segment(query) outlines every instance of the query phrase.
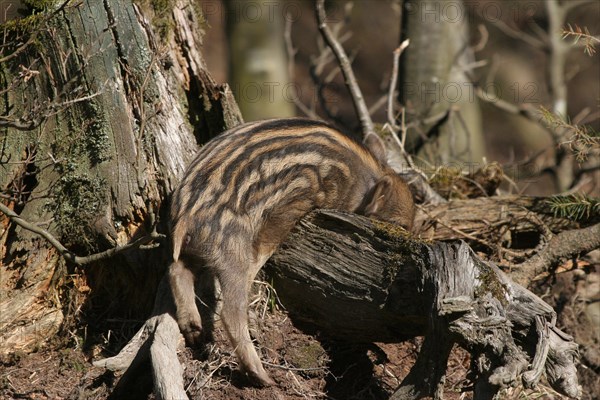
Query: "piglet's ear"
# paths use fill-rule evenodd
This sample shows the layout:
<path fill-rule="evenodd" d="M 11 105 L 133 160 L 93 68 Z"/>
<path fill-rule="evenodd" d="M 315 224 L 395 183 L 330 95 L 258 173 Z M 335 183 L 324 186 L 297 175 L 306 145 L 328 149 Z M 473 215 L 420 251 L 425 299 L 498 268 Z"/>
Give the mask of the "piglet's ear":
<path fill-rule="evenodd" d="M 370 133 L 366 135 L 362 143 L 368 148 L 378 161 L 383 164 L 387 164 L 386 151 L 385 146 L 382 140 L 374 133 Z"/>
<path fill-rule="evenodd" d="M 367 199 L 366 205 L 364 211 L 364 216 L 371 216 L 376 215 L 381 212 L 383 208 L 387 198 L 393 194 L 390 193 L 392 186 L 391 178 L 385 176 L 379 180 L 371 190 Z"/>

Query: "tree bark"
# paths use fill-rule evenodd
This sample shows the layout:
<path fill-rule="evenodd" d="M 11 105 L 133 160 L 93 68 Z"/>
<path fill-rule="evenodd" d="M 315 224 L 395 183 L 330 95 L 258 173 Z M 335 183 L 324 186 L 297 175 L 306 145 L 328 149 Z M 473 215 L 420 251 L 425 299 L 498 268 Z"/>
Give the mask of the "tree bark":
<path fill-rule="evenodd" d="M 222 3 L 226 9 L 227 37 L 229 48 L 230 71 L 228 81 L 231 85 L 244 118 L 250 121 L 272 118 L 295 117 L 295 106 L 292 100 L 293 93 L 290 89 L 290 83 L 284 39 L 284 17 L 281 4 L 270 1 L 249 2 L 241 0 L 226 0 Z"/>
<path fill-rule="evenodd" d="M 407 123 L 415 123 L 415 129 L 410 130 L 407 139 L 407 150 L 412 153 L 416 153 L 435 166 L 452 162 L 481 162 L 485 149 L 479 104 L 468 76 L 468 66 L 474 62 L 474 57 L 468 42 L 468 23 L 467 12 L 462 1 L 432 0 L 405 0 L 403 4 L 401 40 L 410 39 L 411 43 L 401 58 L 400 73 L 401 80 L 399 101 L 405 107 Z"/>

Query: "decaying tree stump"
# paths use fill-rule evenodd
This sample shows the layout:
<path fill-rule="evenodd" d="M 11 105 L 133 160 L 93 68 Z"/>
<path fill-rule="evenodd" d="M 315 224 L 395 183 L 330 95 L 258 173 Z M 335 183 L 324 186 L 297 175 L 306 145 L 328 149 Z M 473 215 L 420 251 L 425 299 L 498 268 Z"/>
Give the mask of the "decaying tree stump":
<path fill-rule="evenodd" d="M 581 396 L 576 375 L 577 346 L 570 337 L 556 328 L 554 310 L 529 291 L 513 282 L 493 264 L 482 260 L 463 242 L 429 243 L 411 237 L 395 226 L 351 214 L 320 210 L 303 219 L 267 265 L 266 271 L 273 279 L 280 298 L 292 316 L 298 320 L 312 325 L 332 338 L 355 342 L 398 342 L 417 335 L 425 335 L 424 344 L 413 368 L 392 399 L 415 399 L 425 396 L 441 397 L 448 356 L 455 342 L 471 352 L 476 379 L 474 389 L 476 399 L 492 398 L 501 387 L 521 383 L 529 387 L 534 386 L 544 372 L 553 389 L 573 397 Z M 94 363 L 111 369 L 129 369 L 126 375 L 136 368 L 135 359 L 150 359 L 154 373 L 154 385 L 157 396 L 163 399 L 185 398 L 178 359 L 175 350 L 179 332 L 172 315 L 172 304 L 167 285 L 163 284 L 157 296 L 154 314 L 119 355 Z"/>
<path fill-rule="evenodd" d="M 145 235 L 153 215 L 174 187 L 186 166 L 196 153 L 198 144 L 243 121 L 229 86 L 217 83 L 210 75 L 200 50 L 203 29 L 191 0 L 168 1 L 169 14 L 160 16 L 171 32 L 163 38 L 155 34 L 152 26 L 154 2 L 133 2 L 129 0 L 84 1 L 42 2 L 52 9 L 61 4 L 62 11 L 40 17 L 45 24 L 11 44 L 10 30 L 3 26 L 4 44 L 0 52 L 0 93 L 0 118 L 4 123 L 0 128 L 0 191 L 2 204 L 29 223 L 45 229 L 69 248 L 80 254 L 115 248 Z M 70 330 L 74 315 L 65 315 L 65 311 L 79 309 L 90 287 L 96 298 L 123 296 L 115 304 L 144 308 L 144 290 L 155 285 L 152 272 L 165 267 L 164 262 L 152 251 L 131 252 L 124 258 L 96 264 L 85 271 L 73 270 L 73 260 L 66 264 L 54 247 L 36 233 L 15 224 L 0 211 L 0 354 L 32 351 L 61 330 Z M 22 116 L 31 129 L 12 127 L 5 118 Z M 131 275 L 143 270 L 144 285 L 138 285 L 139 293 L 132 289 Z M 30 182 L 24 190 L 27 194 L 13 198 L 13 193 L 24 179 Z M 25 44 L 14 56 L 6 56 L 8 49 L 20 47 Z M 21 68 L 32 68 L 31 76 L 25 79 Z M 13 1 L 13 9 L 22 7 Z"/>

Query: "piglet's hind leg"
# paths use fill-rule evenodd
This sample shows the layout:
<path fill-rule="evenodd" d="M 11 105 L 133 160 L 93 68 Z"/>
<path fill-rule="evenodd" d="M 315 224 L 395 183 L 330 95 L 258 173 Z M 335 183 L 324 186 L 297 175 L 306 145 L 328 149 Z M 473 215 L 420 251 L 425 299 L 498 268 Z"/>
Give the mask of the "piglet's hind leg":
<path fill-rule="evenodd" d="M 195 278 L 193 272 L 180 260 L 171 264 L 168 271 L 171 290 L 176 307 L 176 317 L 180 330 L 189 346 L 197 346 L 201 341 L 202 328 L 201 319 L 195 301 L 195 293 L 194 286 Z"/>
<path fill-rule="evenodd" d="M 256 384 L 262 386 L 274 385 L 274 382 L 263 368 L 261 361 L 252 343 L 248 328 L 248 296 L 250 287 L 250 283 L 246 278 L 246 274 L 232 274 L 233 271 L 229 271 L 219 274 L 219 279 L 221 286 L 222 305 L 221 314 L 221 318 L 237 356 L 240 364 L 241 371 L 246 374 L 251 381 Z"/>

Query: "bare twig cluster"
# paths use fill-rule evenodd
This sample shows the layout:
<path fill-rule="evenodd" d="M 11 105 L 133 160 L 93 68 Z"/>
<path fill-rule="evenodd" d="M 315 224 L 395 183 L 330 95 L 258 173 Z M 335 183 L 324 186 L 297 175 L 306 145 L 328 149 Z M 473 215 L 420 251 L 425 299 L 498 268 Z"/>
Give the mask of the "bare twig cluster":
<path fill-rule="evenodd" d="M 567 146 L 572 153 L 576 156 L 578 162 L 582 163 L 586 161 L 591 154 L 596 154 L 600 153 L 600 135 L 589 126 L 585 125 L 581 125 L 570 122 L 567 118 L 563 118 L 559 116 L 542 106 L 540 109 L 543 121 L 555 131 L 559 130 L 563 132 L 562 142 L 558 143 L 562 146 Z"/>
<path fill-rule="evenodd" d="M 339 67 L 345 79 L 345 83 L 351 95 L 352 102 L 361 124 L 363 139 L 371 135 L 377 135 L 371 115 L 353 71 L 348 57 L 344 49 L 327 24 L 324 6 L 324 0 L 317 0 L 316 7 L 317 23 L 323 39 L 337 59 Z M 406 137 L 406 126 L 403 122 L 400 127 L 393 121 L 389 121 L 384 127 L 389 130 L 393 139 L 392 149 L 401 154 L 409 167 L 407 171 L 401 164 L 395 167 L 406 175 L 414 191 L 419 193 L 425 202 L 440 203 L 445 201 L 429 185 L 425 174 L 416 167 L 410 156 L 405 150 L 404 146 Z M 388 116 L 394 121 L 392 108 L 393 102 L 392 97 L 395 93 L 395 83 L 398 77 L 398 61 L 402 53 L 409 45 L 409 41 L 405 41 L 394 51 L 394 68 L 387 100 L 388 108 Z M 403 138 L 398 140 L 399 135 Z"/>
<path fill-rule="evenodd" d="M 336 58 L 328 45 L 322 40 L 317 40 L 318 51 L 316 55 L 311 57 L 309 70 L 309 74 L 316 91 L 316 95 L 311 99 L 311 103 L 307 105 L 297 96 L 294 97 L 294 101 L 299 110 L 306 115 L 316 119 L 320 119 L 317 110 L 317 105 L 330 121 L 335 121 L 341 125 L 344 123 L 338 118 L 335 108 L 333 108 L 328 94 L 328 87 L 339 74 L 340 70 L 335 63 L 331 71 L 325 70 Z M 345 26 L 348 20 L 352 7 L 352 3 L 347 3 L 344 9 L 344 16 L 341 21 L 330 25 L 331 34 L 341 46 L 352 37 L 351 32 L 343 32 Z M 287 15 L 284 34 L 288 59 L 289 74 L 292 79 L 295 75 L 295 57 L 297 50 L 294 48 L 292 40 L 292 26 L 293 18 Z M 353 60 L 353 56 L 348 57 L 350 64 Z"/>
<path fill-rule="evenodd" d="M 579 163 L 583 162 L 589 148 L 595 146 L 596 140 L 584 125 L 569 123 L 567 116 L 567 84 L 568 78 L 565 70 L 571 47 L 583 47 L 588 56 L 595 54 L 595 45 L 600 42 L 600 37 L 592 35 L 586 27 L 580 27 L 566 22 L 570 12 L 583 5 L 591 4 L 592 0 L 566 1 L 545 0 L 545 5 L 549 23 L 547 31 L 532 22 L 532 34 L 514 28 L 499 19 L 490 19 L 488 22 L 510 37 L 522 41 L 535 48 L 545 52 L 549 55 L 547 86 L 552 99 L 550 108 L 538 107 L 528 104 L 513 104 L 507 101 L 490 96 L 479 87 L 476 92 L 479 98 L 508 113 L 524 117 L 538 124 L 546 130 L 554 142 L 555 150 L 554 164 L 540 170 L 544 172 L 551 172 L 559 192 L 565 192 L 575 187 L 586 172 L 596 170 L 584 168 L 578 173 L 574 172 L 573 153 Z M 574 38 L 573 44 L 564 42 L 569 38 Z"/>

